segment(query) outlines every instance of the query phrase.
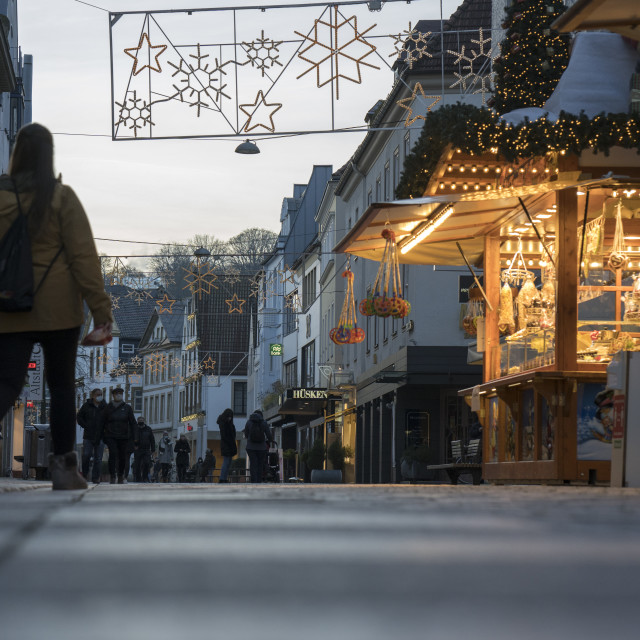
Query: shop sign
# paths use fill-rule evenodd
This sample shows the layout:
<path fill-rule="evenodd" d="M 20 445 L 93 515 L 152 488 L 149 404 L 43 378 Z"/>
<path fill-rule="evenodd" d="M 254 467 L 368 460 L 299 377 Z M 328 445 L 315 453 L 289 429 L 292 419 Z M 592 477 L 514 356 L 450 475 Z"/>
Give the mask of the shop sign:
<path fill-rule="evenodd" d="M 283 345 L 281 344 L 275 343 L 271 343 L 269 347 L 270 356 L 282 356 L 283 352 Z"/>
<path fill-rule="evenodd" d="M 295 399 L 328 399 L 328 389 L 309 389 L 301 388 L 299 389 L 293 389 L 287 390 L 287 394 L 290 398 Z"/>

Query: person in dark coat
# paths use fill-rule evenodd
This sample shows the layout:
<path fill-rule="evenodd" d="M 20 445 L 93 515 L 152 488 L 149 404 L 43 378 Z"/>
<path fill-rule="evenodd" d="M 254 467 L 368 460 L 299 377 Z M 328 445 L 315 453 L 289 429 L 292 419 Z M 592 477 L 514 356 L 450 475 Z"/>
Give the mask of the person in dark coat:
<path fill-rule="evenodd" d="M 219 425 L 221 442 L 221 454 L 223 457 L 223 461 L 220 474 L 219 483 L 228 483 L 228 474 L 232 459 L 237 453 L 236 429 L 233 420 L 234 415 L 232 409 L 228 408 L 223 411 L 217 419 L 217 424 Z"/>
<path fill-rule="evenodd" d="M 205 457 L 200 468 L 200 474 L 198 478 L 200 482 L 206 482 L 207 477 L 213 474 L 216 464 L 216 459 L 211 450 L 207 449 L 205 453 Z"/>
<path fill-rule="evenodd" d="M 151 454 L 155 449 L 155 440 L 152 429 L 146 424 L 143 417 L 139 417 L 137 423 L 138 426 L 135 434 L 134 443 L 134 480 L 137 482 L 149 482 L 149 473 L 152 463 Z"/>
<path fill-rule="evenodd" d="M 176 454 L 176 464 L 178 480 L 179 483 L 184 483 L 186 480 L 186 474 L 189 464 L 189 456 L 191 449 L 187 440 L 185 434 L 181 434 L 173 449 Z"/>
<path fill-rule="evenodd" d="M 111 484 L 116 484 L 116 465 L 117 467 L 117 484 L 125 484 L 125 474 L 126 458 L 130 455 L 128 449 L 137 425 L 132 408 L 123 400 L 124 392 L 119 386 L 112 391 L 112 399 L 104 410 L 102 417 L 102 423 L 101 436 L 109 450 L 108 464 Z"/>
<path fill-rule="evenodd" d="M 165 483 L 169 481 L 169 476 L 173 461 L 173 446 L 168 432 L 164 431 L 160 442 L 158 446 L 158 461 L 160 466 L 162 481 Z"/>
<path fill-rule="evenodd" d="M 103 398 L 101 389 L 94 389 L 91 393 L 89 398 L 82 406 L 77 415 L 77 423 L 83 428 L 82 473 L 84 477 L 88 481 L 92 458 L 93 464 L 91 478 L 93 483 L 98 484 L 100 481 L 102 460 L 104 448 L 104 444 L 99 437 L 101 425 L 102 415 L 107 405 Z"/>
<path fill-rule="evenodd" d="M 262 411 L 257 410 L 252 413 L 247 422 L 243 431 L 244 435 L 247 440 L 246 448 L 250 463 L 250 474 L 252 483 L 262 483 L 266 459 L 269 446 L 274 440 L 267 422 L 263 418 Z"/>

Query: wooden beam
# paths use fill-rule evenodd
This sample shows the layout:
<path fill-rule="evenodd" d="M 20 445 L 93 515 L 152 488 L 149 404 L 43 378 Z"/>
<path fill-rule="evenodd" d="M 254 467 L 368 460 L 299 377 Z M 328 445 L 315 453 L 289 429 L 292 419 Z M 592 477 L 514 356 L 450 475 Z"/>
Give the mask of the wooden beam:
<path fill-rule="evenodd" d="M 484 267 L 484 283 L 487 296 L 493 308 L 491 312 L 487 306 L 485 310 L 485 345 L 483 375 L 483 381 L 487 382 L 499 378 L 500 368 L 500 348 L 498 324 L 498 315 L 500 291 L 500 238 L 498 233 L 485 236 Z"/>

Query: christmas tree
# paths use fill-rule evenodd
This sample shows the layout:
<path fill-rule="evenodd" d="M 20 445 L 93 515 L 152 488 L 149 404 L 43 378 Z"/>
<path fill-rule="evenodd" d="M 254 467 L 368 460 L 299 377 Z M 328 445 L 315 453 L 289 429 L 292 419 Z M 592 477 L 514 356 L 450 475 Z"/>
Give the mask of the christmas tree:
<path fill-rule="evenodd" d="M 542 107 L 555 88 L 568 63 L 569 57 L 568 36 L 561 36 L 549 26 L 566 8 L 562 2 L 557 0 L 513 0 L 512 4 L 505 8 L 506 16 L 501 28 L 506 29 L 505 39 L 500 43 L 500 56 L 494 60 L 495 84 L 494 96 L 489 103 L 500 114 L 524 107 Z"/>

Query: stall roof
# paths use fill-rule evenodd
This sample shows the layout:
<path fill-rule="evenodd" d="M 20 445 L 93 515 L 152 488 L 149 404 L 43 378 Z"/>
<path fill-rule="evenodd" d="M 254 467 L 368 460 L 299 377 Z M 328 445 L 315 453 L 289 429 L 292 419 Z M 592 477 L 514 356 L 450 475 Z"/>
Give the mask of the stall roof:
<path fill-rule="evenodd" d="M 640 40 L 640 3 L 636 0 L 579 0 L 569 8 L 551 26 L 561 32 L 567 32 L 605 29 L 636 40 Z"/>
<path fill-rule="evenodd" d="M 499 228 L 501 223 L 513 213 L 521 211 L 518 199 L 536 196 L 570 187 L 591 184 L 595 181 L 580 181 L 568 178 L 540 184 L 506 188 L 498 191 L 465 193 L 452 195 L 434 196 L 372 204 L 333 251 L 340 253 L 348 253 L 377 261 L 381 260 L 385 244 L 381 232 L 385 227 L 394 230 L 398 243 L 409 237 L 418 226 L 437 216 L 448 206 L 452 207 L 452 214 L 427 237 L 405 254 L 398 252 L 399 263 L 408 264 L 459 265 L 463 262 L 455 242 L 459 242 L 470 263 L 479 264 L 484 250 L 484 237 Z"/>

